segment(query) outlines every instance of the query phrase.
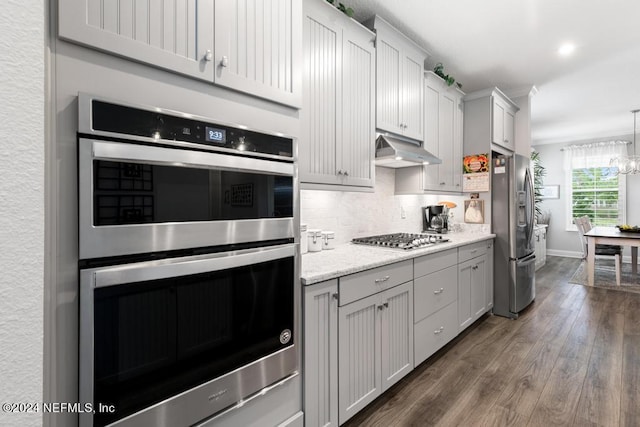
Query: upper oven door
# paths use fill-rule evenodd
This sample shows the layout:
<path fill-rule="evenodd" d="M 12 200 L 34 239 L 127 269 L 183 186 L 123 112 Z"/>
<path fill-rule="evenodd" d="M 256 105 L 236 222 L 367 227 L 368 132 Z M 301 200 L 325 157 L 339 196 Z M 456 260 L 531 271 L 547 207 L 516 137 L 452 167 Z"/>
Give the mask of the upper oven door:
<path fill-rule="evenodd" d="M 173 148 L 152 146 L 133 143 L 79 138 L 79 258 L 86 259 L 192 248 L 293 238 L 294 175 L 295 167 L 292 163 Z"/>

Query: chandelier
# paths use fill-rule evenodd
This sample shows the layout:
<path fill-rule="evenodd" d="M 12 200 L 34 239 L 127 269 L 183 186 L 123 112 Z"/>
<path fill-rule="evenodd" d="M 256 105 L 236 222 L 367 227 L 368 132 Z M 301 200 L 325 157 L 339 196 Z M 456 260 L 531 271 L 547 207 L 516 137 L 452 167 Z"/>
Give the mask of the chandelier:
<path fill-rule="evenodd" d="M 640 171 L 640 156 L 637 156 L 635 151 L 636 143 L 636 115 L 640 110 L 634 110 L 630 111 L 634 114 L 634 122 L 633 145 L 633 155 L 614 157 L 610 162 L 610 166 L 616 168 L 618 174 L 638 174 Z"/>

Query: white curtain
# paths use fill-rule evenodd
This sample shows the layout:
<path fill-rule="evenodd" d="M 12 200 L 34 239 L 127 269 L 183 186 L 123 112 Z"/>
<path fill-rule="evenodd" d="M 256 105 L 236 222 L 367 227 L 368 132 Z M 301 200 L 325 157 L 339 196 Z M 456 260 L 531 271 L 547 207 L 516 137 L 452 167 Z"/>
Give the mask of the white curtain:
<path fill-rule="evenodd" d="M 565 171 L 570 171 L 574 169 L 601 167 L 605 167 L 609 166 L 611 159 L 621 156 L 626 156 L 628 141 L 610 141 L 587 144 L 564 146 L 564 167 Z"/>

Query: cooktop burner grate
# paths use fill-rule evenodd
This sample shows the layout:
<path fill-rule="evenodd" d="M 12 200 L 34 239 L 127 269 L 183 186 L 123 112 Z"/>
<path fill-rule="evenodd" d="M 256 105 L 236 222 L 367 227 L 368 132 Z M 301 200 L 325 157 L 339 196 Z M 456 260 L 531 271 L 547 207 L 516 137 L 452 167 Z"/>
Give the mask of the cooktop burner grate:
<path fill-rule="evenodd" d="M 352 243 L 375 246 L 394 248 L 406 250 L 431 246 L 440 243 L 448 242 L 449 240 L 440 235 L 415 233 L 395 233 L 391 234 L 372 236 L 352 239 Z"/>

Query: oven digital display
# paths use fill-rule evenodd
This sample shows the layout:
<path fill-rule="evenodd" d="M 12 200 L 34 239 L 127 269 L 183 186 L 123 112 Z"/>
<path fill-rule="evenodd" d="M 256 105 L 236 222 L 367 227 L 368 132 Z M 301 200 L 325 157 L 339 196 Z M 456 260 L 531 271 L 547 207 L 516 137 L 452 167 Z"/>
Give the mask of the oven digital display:
<path fill-rule="evenodd" d="M 210 142 L 221 144 L 226 144 L 226 130 L 217 128 L 209 127 L 205 127 L 205 141 Z"/>

